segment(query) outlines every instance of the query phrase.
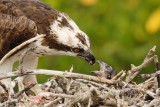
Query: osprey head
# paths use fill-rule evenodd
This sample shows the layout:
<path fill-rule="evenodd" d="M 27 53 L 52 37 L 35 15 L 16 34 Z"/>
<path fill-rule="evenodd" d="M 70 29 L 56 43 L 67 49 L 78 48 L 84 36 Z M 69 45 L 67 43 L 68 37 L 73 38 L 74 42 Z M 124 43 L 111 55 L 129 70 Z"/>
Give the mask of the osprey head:
<path fill-rule="evenodd" d="M 80 57 L 81 58 L 86 60 L 89 64 L 93 64 L 95 63 L 95 59 L 93 55 L 91 50 L 90 49 L 90 44 L 88 36 L 82 31 L 77 26 L 72 19 L 70 19 L 67 15 L 63 13 L 59 13 L 55 20 L 51 23 L 50 28 L 50 35 L 45 38 L 42 44 L 48 46 L 49 54 L 65 55 L 76 56 Z"/>

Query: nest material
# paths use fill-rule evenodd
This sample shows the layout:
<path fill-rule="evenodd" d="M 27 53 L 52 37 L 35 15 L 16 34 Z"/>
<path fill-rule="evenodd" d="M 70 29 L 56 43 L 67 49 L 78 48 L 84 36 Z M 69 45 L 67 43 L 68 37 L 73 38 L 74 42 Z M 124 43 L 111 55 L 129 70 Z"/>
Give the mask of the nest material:
<path fill-rule="evenodd" d="M 155 49 L 155 45 L 149 52 L 141 65 L 137 66 L 132 65 L 131 70 L 125 71 L 123 70 L 118 73 L 114 75 L 114 71 L 112 67 L 108 65 L 101 61 L 98 61 L 100 65 L 100 70 L 92 72 L 97 76 L 84 75 L 86 74 L 73 73 L 73 68 L 70 69 L 70 71 L 63 72 L 59 71 L 41 70 L 26 71 L 22 73 L 18 72 L 20 71 L 0 75 L 0 79 L 3 79 L 11 77 L 20 77 L 24 75 L 39 75 L 37 74 L 51 75 L 53 76 L 45 83 L 39 85 L 43 91 L 37 95 L 31 91 L 32 87 L 36 85 L 35 83 L 31 83 L 23 89 L 19 91 L 14 94 L 10 94 L 10 90 L 6 88 L 4 84 L 0 83 L 1 87 L 6 91 L 0 95 L 0 103 L 1 101 L 0 107 L 4 107 L 8 106 L 13 107 L 13 106 L 26 107 L 80 107 L 160 107 L 160 78 L 159 63 L 157 55 L 154 55 Z M 155 65 L 155 69 L 154 73 L 150 74 L 140 74 L 143 68 L 147 67 L 153 61 Z M 146 80 L 140 83 L 135 83 L 134 80 L 138 76 Z M 19 81 L 24 82 L 18 79 L 12 81 L 16 86 Z"/>

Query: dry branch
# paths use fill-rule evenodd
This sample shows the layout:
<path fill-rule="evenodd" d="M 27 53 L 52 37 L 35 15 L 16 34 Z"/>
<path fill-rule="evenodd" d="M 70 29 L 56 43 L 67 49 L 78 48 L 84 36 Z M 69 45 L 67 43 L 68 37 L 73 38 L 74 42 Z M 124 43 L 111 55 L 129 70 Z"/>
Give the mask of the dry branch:
<path fill-rule="evenodd" d="M 37 69 L 38 70 L 26 71 L 22 73 L 19 73 L 19 71 L 13 72 L 12 73 L 0 74 L 0 80 L 13 77 L 28 75 L 49 75 L 62 77 L 71 78 L 86 79 L 92 81 L 100 82 L 103 83 L 112 84 L 116 84 L 119 82 L 116 80 L 111 80 L 104 78 L 98 78 L 94 76 L 82 74 L 69 72 L 65 72 L 61 71 L 51 70 Z"/>
<path fill-rule="evenodd" d="M 0 66 L 3 62 L 4 63 L 5 60 L 11 56 L 9 55 L 11 55 L 15 52 L 23 47 L 28 45 L 34 42 L 35 41 L 36 41 L 41 38 L 45 36 L 46 35 L 37 35 L 39 36 L 35 36 L 35 37 L 30 39 L 26 41 L 14 48 L 5 55 L 0 61 Z"/>

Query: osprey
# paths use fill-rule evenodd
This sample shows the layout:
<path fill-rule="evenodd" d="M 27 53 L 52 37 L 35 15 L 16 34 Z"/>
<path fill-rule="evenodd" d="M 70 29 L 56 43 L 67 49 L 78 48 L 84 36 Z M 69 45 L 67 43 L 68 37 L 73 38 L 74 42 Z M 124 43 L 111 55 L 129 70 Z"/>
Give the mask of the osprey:
<path fill-rule="evenodd" d="M 90 49 L 90 44 L 88 36 L 82 31 L 79 28 L 75 23 L 69 16 L 64 13 L 60 12 L 41 2 L 37 0 L 0 0 L 0 57 L 1 61 L 0 66 L 0 73 L 12 72 L 12 67 L 15 62 L 19 60 L 22 54 L 26 49 L 30 47 L 30 48 L 34 47 L 34 49 L 30 52 L 25 55 L 22 63 L 23 69 L 36 69 L 39 56 L 48 55 L 65 55 L 76 56 L 86 60 L 90 64 L 94 64 L 95 59 Z M 25 44 L 15 51 L 12 50 L 27 41 L 40 35 L 45 35 L 37 40 L 30 44 Z M 36 82 L 35 76 L 25 76 L 26 81 L 31 80 L 34 82 Z M 5 84 L 9 86 L 11 82 L 7 79 L 2 81 Z M 6 56 L 6 54 L 10 52 L 12 53 Z M 6 59 L 3 61 L 1 60 Z"/>

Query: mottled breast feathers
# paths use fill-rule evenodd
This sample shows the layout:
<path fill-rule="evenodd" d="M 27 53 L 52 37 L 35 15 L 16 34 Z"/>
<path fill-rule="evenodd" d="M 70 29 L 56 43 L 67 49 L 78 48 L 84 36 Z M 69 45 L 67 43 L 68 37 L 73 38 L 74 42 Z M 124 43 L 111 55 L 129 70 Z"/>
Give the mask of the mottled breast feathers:
<path fill-rule="evenodd" d="M 32 38 L 36 36 L 37 32 L 39 34 L 44 34 L 49 35 L 50 31 L 50 23 L 54 21 L 55 20 L 58 13 L 58 12 L 47 5 L 37 0 L 0 0 L 0 59 L 2 59 L 4 55 L 8 53 L 10 50 L 19 45 L 25 41 Z"/>

